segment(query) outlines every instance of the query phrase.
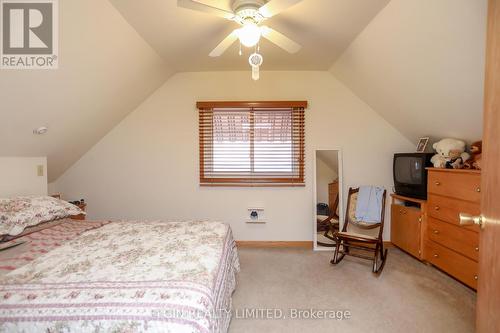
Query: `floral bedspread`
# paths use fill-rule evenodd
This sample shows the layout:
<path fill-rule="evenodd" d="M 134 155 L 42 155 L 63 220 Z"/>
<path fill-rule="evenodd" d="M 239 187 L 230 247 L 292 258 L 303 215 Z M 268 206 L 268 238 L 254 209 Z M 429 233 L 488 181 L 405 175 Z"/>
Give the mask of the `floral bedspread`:
<path fill-rule="evenodd" d="M 12 272 L 5 276 L 0 282 L 0 332 L 210 332 L 226 332 L 230 322 L 231 295 L 235 287 L 235 275 L 239 268 L 238 256 L 230 228 L 225 223 L 200 221 L 178 222 L 157 222 L 114 222 L 97 229 L 89 231 Z"/>
<path fill-rule="evenodd" d="M 5 248 L 19 243 L 23 243 L 21 246 L 2 251 L 0 253 L 0 276 L 18 268 L 34 260 L 38 257 L 45 254 L 71 240 L 90 230 L 98 228 L 111 222 L 108 221 L 75 220 L 68 218 L 58 220 L 49 222 L 30 228 L 28 233 L 10 241 L 3 242 L 1 246 Z M 26 229 L 23 233 L 27 232 Z"/>
<path fill-rule="evenodd" d="M 0 198 L 0 235 L 10 235 L 15 236 L 21 234 L 25 228 L 37 225 L 40 223 L 64 218 L 73 215 L 86 214 L 81 209 L 74 205 L 59 199 L 47 196 L 28 196 L 26 197 L 18 197 L 10 199 L 6 199 Z"/>

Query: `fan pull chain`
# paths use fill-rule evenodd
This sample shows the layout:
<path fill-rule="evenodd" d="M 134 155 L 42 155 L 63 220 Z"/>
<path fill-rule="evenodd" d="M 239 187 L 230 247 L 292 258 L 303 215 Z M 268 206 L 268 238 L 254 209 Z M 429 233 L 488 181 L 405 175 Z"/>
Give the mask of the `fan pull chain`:
<path fill-rule="evenodd" d="M 242 56 L 242 45 L 240 41 L 239 48 L 239 56 Z"/>

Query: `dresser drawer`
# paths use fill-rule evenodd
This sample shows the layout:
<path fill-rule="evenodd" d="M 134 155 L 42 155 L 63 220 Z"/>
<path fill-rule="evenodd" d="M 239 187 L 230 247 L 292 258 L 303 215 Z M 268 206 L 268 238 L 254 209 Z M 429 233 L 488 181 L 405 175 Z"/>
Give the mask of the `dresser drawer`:
<path fill-rule="evenodd" d="M 428 215 L 430 216 L 459 226 L 459 213 L 466 213 L 475 216 L 480 214 L 480 207 L 479 203 L 470 202 L 432 194 L 428 194 Z M 479 232 L 479 226 L 475 225 L 464 227 L 468 230 Z"/>
<path fill-rule="evenodd" d="M 428 176 L 428 192 L 431 193 L 445 196 L 468 201 L 479 203 L 481 194 L 480 191 L 480 173 L 471 173 L 452 171 L 438 171 L 430 169 Z"/>
<path fill-rule="evenodd" d="M 477 284 L 478 264 L 474 261 L 435 242 L 429 240 L 425 242 L 426 260 L 471 287 L 477 290 Z"/>
<path fill-rule="evenodd" d="M 479 241 L 479 234 L 445 222 L 442 222 L 431 217 L 429 217 L 427 221 L 427 232 L 428 238 L 433 241 L 462 254 L 475 261 L 478 261 Z"/>

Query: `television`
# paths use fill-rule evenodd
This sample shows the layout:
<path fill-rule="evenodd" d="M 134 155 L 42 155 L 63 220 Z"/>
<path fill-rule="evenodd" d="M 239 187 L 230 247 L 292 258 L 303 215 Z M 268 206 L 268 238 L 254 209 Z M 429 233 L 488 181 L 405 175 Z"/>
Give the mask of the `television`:
<path fill-rule="evenodd" d="M 427 172 L 426 167 L 432 166 L 430 161 L 434 153 L 394 153 L 393 167 L 394 185 L 396 194 L 409 197 L 421 199 L 427 199 Z"/>

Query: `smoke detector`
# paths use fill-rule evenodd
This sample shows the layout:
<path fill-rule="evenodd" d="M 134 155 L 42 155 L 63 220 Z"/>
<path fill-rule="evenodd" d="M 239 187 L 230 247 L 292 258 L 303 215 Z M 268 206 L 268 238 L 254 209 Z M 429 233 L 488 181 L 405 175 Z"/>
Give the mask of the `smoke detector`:
<path fill-rule="evenodd" d="M 33 130 L 33 134 L 38 135 L 42 135 L 47 133 L 48 132 L 48 128 L 44 126 L 37 128 Z"/>

